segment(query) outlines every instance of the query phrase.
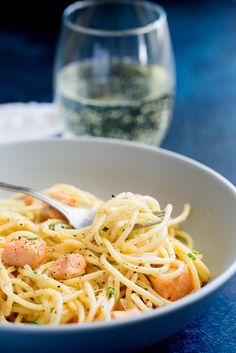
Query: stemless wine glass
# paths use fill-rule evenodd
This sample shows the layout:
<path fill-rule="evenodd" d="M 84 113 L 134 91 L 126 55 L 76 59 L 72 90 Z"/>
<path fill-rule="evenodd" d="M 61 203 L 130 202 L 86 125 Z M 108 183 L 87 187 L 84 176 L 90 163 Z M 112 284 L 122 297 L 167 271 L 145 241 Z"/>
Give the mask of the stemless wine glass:
<path fill-rule="evenodd" d="M 169 125 L 172 112 L 175 83 L 175 72 L 171 45 L 165 11 L 160 6 L 150 2 L 127 0 L 100 0 L 76 2 L 65 9 L 55 62 L 54 88 L 55 100 L 64 119 L 66 136 L 76 135 L 83 136 L 87 135 L 109 137 L 132 140 L 153 144 L 160 144 Z"/>

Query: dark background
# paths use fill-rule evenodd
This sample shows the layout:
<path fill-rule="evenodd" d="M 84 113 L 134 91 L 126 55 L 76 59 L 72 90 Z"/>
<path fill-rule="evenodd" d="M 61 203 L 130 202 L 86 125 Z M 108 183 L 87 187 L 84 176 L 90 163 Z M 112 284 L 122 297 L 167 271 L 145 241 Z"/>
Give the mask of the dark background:
<path fill-rule="evenodd" d="M 198 160 L 214 168 L 236 184 L 236 1 L 230 0 L 163 1 L 158 1 L 166 9 L 175 53 L 177 72 L 177 93 L 173 123 L 164 142 L 163 147 L 182 153 Z M 62 10 L 73 1 L 57 1 L 6 1 L 0 7 L 0 103 L 19 101 L 24 102 L 32 101 L 47 102 L 52 101 L 52 66 L 56 40 L 59 29 Z M 235 336 L 236 326 L 236 281 L 234 277 L 225 287 L 222 294 L 202 316 L 176 335 L 144 352 L 178 352 L 182 353 L 193 352 L 232 353 L 236 351 L 236 340 Z"/>

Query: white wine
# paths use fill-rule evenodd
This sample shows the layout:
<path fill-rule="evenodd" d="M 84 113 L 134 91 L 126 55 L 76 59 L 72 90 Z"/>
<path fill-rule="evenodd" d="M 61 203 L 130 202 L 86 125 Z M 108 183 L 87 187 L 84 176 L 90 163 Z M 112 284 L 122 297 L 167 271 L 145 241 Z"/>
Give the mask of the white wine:
<path fill-rule="evenodd" d="M 102 63 L 92 64 L 90 61 L 83 64 L 75 63 L 65 66 L 62 70 L 58 72 L 56 79 L 55 99 L 60 108 L 65 124 L 67 135 L 84 135 L 110 137 L 137 141 L 151 144 L 160 143 L 165 134 L 167 128 L 169 124 L 172 112 L 174 83 L 167 71 L 163 67 L 155 65 L 143 66 L 132 62 L 114 63 L 108 67 Z"/>

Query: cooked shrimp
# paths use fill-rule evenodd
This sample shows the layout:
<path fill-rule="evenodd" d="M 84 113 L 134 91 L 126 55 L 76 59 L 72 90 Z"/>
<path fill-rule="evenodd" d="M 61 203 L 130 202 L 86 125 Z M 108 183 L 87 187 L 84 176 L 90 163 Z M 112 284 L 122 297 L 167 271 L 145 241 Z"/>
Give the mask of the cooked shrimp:
<path fill-rule="evenodd" d="M 124 318 L 135 315 L 141 313 L 139 312 L 141 311 L 136 308 L 132 308 L 134 309 L 130 309 L 126 311 L 112 311 L 111 314 L 111 319 L 117 319 Z"/>
<path fill-rule="evenodd" d="M 76 198 L 63 194 L 57 193 L 55 193 L 51 192 L 53 193 L 48 193 L 49 196 L 67 205 L 72 207 L 76 207 L 78 206 L 78 202 Z"/>
<path fill-rule="evenodd" d="M 4 249 L 2 254 L 2 258 L 3 262 L 7 265 L 12 266 L 22 267 L 27 264 L 33 269 L 37 268 L 45 259 L 46 256 L 47 246 L 44 240 L 39 238 L 32 239 L 22 238 L 10 242 L 6 245 Z"/>
<path fill-rule="evenodd" d="M 78 205 L 78 201 L 74 198 L 63 194 L 55 193 L 50 193 L 49 196 L 69 206 L 73 207 L 77 207 Z M 45 208 L 47 209 L 46 210 L 48 217 L 49 218 L 64 219 L 64 217 L 60 212 L 53 208 L 49 206 Z"/>
<path fill-rule="evenodd" d="M 158 278 L 151 276 L 149 276 L 150 280 L 155 291 L 160 295 L 166 299 L 171 301 L 175 301 L 185 296 L 190 293 L 193 289 L 194 288 L 193 281 L 190 271 L 187 266 L 188 265 L 184 265 L 184 268 L 180 275 L 176 277 L 170 279 L 158 277 Z M 176 269 L 172 267 L 173 268 L 170 268 L 168 272 L 172 272 Z"/>
<path fill-rule="evenodd" d="M 39 222 L 42 222 L 50 218 L 53 219 L 58 219 L 65 220 L 64 216 L 58 211 L 54 208 L 43 202 L 41 202 L 41 204 L 43 207 L 40 212 L 40 213 L 37 218 L 38 223 Z M 33 197 L 29 196 L 27 197 L 25 197 L 24 202 L 26 206 L 30 206 L 33 205 L 35 199 Z M 52 197 L 55 198 L 57 197 Z"/>
<path fill-rule="evenodd" d="M 33 204 L 34 198 L 30 196 L 28 196 L 24 198 L 24 202 L 26 206 L 31 206 Z"/>
<path fill-rule="evenodd" d="M 86 269 L 86 263 L 85 258 L 81 255 L 77 253 L 73 253 L 62 256 L 58 259 L 52 263 L 52 264 L 49 271 L 50 273 L 55 279 L 60 280 L 64 280 L 73 278 L 84 274 Z"/>
<path fill-rule="evenodd" d="M 74 317 L 70 319 L 67 323 L 67 324 L 71 324 L 78 323 L 78 317 Z"/>
<path fill-rule="evenodd" d="M 54 208 L 42 202 L 42 205 L 44 205 L 44 207 L 41 214 L 40 221 L 47 220 L 45 219 L 52 218 L 60 219 L 64 220 L 64 216 L 58 211 Z M 78 206 L 78 202 L 76 198 L 64 194 L 56 193 L 48 193 L 49 196 L 67 205 L 72 207 L 76 207 Z M 24 202 L 26 206 L 30 206 L 34 203 L 34 198 L 30 196 L 26 196 L 28 197 L 25 197 Z"/>
<path fill-rule="evenodd" d="M 78 206 L 78 202 L 76 198 L 64 194 L 56 193 L 48 193 L 48 195 L 54 199 L 55 199 L 67 205 L 74 207 Z M 31 196 L 28 196 L 24 198 L 24 202 L 26 206 L 32 205 L 35 199 Z"/>

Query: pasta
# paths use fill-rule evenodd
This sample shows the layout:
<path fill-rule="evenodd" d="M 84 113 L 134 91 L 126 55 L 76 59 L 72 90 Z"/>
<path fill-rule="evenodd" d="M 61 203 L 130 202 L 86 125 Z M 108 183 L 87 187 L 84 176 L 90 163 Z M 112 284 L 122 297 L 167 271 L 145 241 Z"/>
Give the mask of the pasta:
<path fill-rule="evenodd" d="M 91 226 L 81 229 L 73 229 L 63 217 L 55 210 L 35 199 L 18 194 L 9 199 L 0 201 L 0 323 L 60 324 L 77 323 L 116 319 L 162 307 L 188 294 L 198 290 L 209 281 L 210 272 L 202 260 L 202 253 L 193 250 L 193 241 L 190 235 L 181 229 L 180 225 L 189 215 L 190 205 L 186 204 L 181 215 L 175 218 L 171 217 L 172 205 L 168 204 L 162 212 L 157 200 L 149 196 L 138 195 L 128 192 L 119 194 L 104 202 L 87 192 L 82 191 L 71 185 L 57 184 L 43 192 L 60 201 L 75 207 L 83 206 L 97 210 L 95 220 Z M 149 224 L 159 222 L 155 225 L 141 228 L 140 225 Z"/>

